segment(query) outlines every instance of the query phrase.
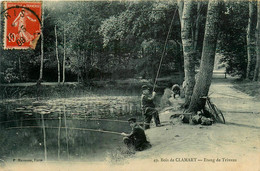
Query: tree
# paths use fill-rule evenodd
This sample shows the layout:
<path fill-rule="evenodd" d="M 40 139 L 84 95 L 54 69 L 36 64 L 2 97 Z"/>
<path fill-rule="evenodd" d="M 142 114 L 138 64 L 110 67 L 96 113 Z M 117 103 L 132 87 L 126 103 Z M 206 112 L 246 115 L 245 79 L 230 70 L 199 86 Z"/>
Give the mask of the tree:
<path fill-rule="evenodd" d="M 186 83 L 185 94 L 185 106 L 189 105 L 195 83 L 195 64 L 194 62 L 195 60 L 194 55 L 195 57 L 194 46 L 194 40 L 192 34 L 193 27 L 192 27 L 194 12 L 194 8 L 196 8 L 196 2 L 194 1 L 185 0 L 184 2 L 182 18 L 181 23 L 181 33 L 183 49 L 184 59 L 184 63 L 185 79 Z"/>
<path fill-rule="evenodd" d="M 254 1 L 249 1 L 249 14 L 248 21 L 247 38 L 247 54 L 248 58 L 247 63 L 247 69 L 246 78 L 251 80 L 252 78 L 252 74 L 254 70 L 254 66 L 255 60 L 254 61 L 255 49 L 255 31 L 256 7 L 256 2 Z"/>
<path fill-rule="evenodd" d="M 195 14 L 193 20 L 195 21 L 193 25 L 193 33 L 192 31 L 193 43 L 195 45 L 193 45 L 195 53 L 195 65 L 196 67 L 199 63 L 197 62 L 200 60 L 202 51 L 203 41 L 205 31 L 205 27 L 207 10 L 208 2 L 206 1 L 198 1 L 197 4 L 197 9 L 195 9 L 196 16 Z"/>
<path fill-rule="evenodd" d="M 203 108 L 205 105 L 205 101 L 204 101 L 199 97 L 206 96 L 207 96 L 211 83 L 214 66 L 215 56 L 216 47 L 218 34 L 218 27 L 221 5 L 222 3 L 218 0 L 210 0 L 208 5 L 207 20 L 206 19 L 205 34 L 203 44 L 202 56 L 200 64 L 200 67 L 198 75 L 191 99 L 191 101 L 188 110 L 190 112 L 196 112 Z"/>
<path fill-rule="evenodd" d="M 184 1 L 182 0 L 177 0 L 178 9 L 180 22 L 181 22 L 182 18 L 183 11 Z"/>
<path fill-rule="evenodd" d="M 255 70 L 254 73 L 254 81 L 259 81 L 260 75 L 260 1 L 258 1 L 257 4 L 257 20 L 256 35 L 256 53 L 257 57 Z"/>
<path fill-rule="evenodd" d="M 42 1 L 42 14 L 41 29 L 41 60 L 40 71 L 39 82 L 40 84 L 43 77 L 43 68 L 44 52 L 44 37 L 43 33 L 44 25 L 44 4 Z"/>
<path fill-rule="evenodd" d="M 133 68 L 138 74 L 138 76 L 142 76 L 148 78 L 154 78 L 155 76 L 154 72 L 158 66 L 160 59 L 157 57 L 161 55 L 170 24 L 171 20 L 168 19 L 172 18 L 176 9 L 176 4 L 168 2 L 128 2 L 126 10 L 116 15 L 111 16 L 107 19 L 103 21 L 99 29 L 100 33 L 103 37 L 103 41 L 105 48 L 109 54 L 110 59 L 114 59 L 112 65 L 116 66 L 118 59 L 113 51 L 115 43 L 115 41 L 119 41 L 120 47 L 121 65 L 116 67 L 110 67 L 110 70 L 114 68 L 119 70 L 124 69 L 132 70 Z M 169 75 L 178 65 L 181 60 L 175 60 L 182 54 L 173 50 L 170 43 L 175 42 L 180 42 L 180 25 L 179 21 L 174 20 L 169 41 L 168 42 L 163 62 L 163 68 L 168 68 Z M 134 63 L 137 65 L 127 65 L 130 63 Z M 121 73 L 117 71 L 116 73 Z"/>
<path fill-rule="evenodd" d="M 64 49 L 63 54 L 64 52 L 63 57 L 64 55 L 63 60 L 63 78 L 62 82 L 64 85 L 65 81 L 65 69 L 66 65 L 65 67 L 66 57 L 66 31 L 64 26 L 64 36 L 63 34 L 64 40 L 64 44 L 63 51 Z"/>
<path fill-rule="evenodd" d="M 2 32 L 2 26 L 3 28 L 2 19 L 2 15 L 0 12 L 0 37 L 2 38 L 3 37 Z M 2 79 L 2 75 L 3 77 L 2 72 L 2 57 L 0 59 L 0 83 L 2 83 L 2 80 L 1 82 Z M 0 43 L 0 56 L 2 56 L 2 48 L 1 50 L 2 44 L 2 40 Z M 2 12 L 2 3 L 0 3 L 0 9 Z"/>
<path fill-rule="evenodd" d="M 248 18 L 248 1 L 226 1 L 225 4 L 224 12 L 221 16 L 220 24 L 221 24 L 218 44 L 217 47 L 217 52 L 223 55 L 221 62 L 225 63 L 226 70 L 229 75 L 233 76 L 238 76 L 241 78 L 246 78 L 247 60 L 247 44 L 246 37 L 248 22 L 249 21 L 244 18 Z"/>
<path fill-rule="evenodd" d="M 58 83 L 60 83 L 60 65 L 58 53 L 58 44 L 57 37 L 57 33 L 56 24 L 55 26 L 55 36 L 56 42 L 55 40 L 56 44 L 55 43 L 56 47 L 56 57 L 57 61 L 58 75 Z"/>

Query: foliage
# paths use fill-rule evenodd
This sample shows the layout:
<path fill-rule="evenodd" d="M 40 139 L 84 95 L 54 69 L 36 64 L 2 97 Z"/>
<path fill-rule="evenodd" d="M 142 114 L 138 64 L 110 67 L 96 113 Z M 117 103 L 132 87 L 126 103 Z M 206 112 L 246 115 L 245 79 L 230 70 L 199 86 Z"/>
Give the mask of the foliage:
<path fill-rule="evenodd" d="M 245 78 L 247 62 L 247 56 L 246 31 L 248 22 L 247 17 L 248 19 L 248 2 L 244 1 L 240 1 L 236 2 L 235 1 L 231 2 L 226 2 L 226 7 L 221 19 L 222 23 L 221 24 L 218 45 L 218 52 L 222 53 L 225 57 L 221 60 L 226 63 L 226 69 L 228 74 L 235 75 Z"/>
<path fill-rule="evenodd" d="M 125 53 L 124 57 L 132 56 L 129 62 L 133 60 L 133 63 L 138 64 L 132 67 L 128 65 L 122 67 L 136 70 L 138 76 L 142 76 L 144 78 L 155 78 L 155 77 L 159 63 L 170 24 L 170 20 L 176 8 L 175 3 L 165 2 L 155 2 L 137 3 L 135 2 L 127 4 L 127 10 L 116 16 L 112 16 L 103 22 L 99 30 L 103 37 L 103 42 L 105 47 L 113 47 L 115 51 L 113 55 L 115 60 L 117 60 L 118 50 L 115 48 L 120 48 L 121 57 Z M 176 16 L 175 18 L 171 36 L 166 50 L 165 57 L 163 61 L 164 69 L 168 71 L 168 74 L 176 69 L 177 58 L 181 55 L 176 49 L 176 42 L 180 42 L 180 33 L 177 28 L 181 27 Z M 119 64 L 127 58 L 120 58 Z M 115 46 L 119 44 L 121 46 Z"/>
<path fill-rule="evenodd" d="M 251 82 L 239 80 L 237 80 L 232 84 L 234 84 L 234 88 L 240 91 L 245 92 L 245 93 L 258 99 L 260 99 L 260 84 L 257 82 Z"/>
<path fill-rule="evenodd" d="M 55 40 L 54 27 L 57 26 L 59 62 L 62 68 L 64 49 L 66 57 L 66 75 L 71 75 L 67 81 L 75 81 L 90 82 L 90 79 L 100 79 L 123 78 L 135 77 L 154 78 L 156 74 L 162 54 L 165 42 L 172 18 L 176 9 L 176 1 L 160 1 L 137 2 L 133 1 L 121 2 L 114 1 L 86 2 L 81 1 L 73 2 L 65 2 L 49 1 L 44 3 L 45 16 L 43 32 L 44 36 L 44 63 L 43 80 L 48 81 L 57 81 L 57 60 L 55 54 Z M 224 54 L 223 60 L 227 65 L 227 70 L 229 74 L 244 76 L 247 61 L 246 56 L 246 33 L 248 13 L 248 6 L 247 2 L 226 2 L 225 12 L 222 16 L 221 31 L 219 35 L 218 52 Z M 10 78 L 10 68 L 12 68 L 13 81 L 35 81 L 38 79 L 40 63 L 40 49 L 41 41 L 39 40 L 35 50 L 25 50 L 21 51 L 3 50 L 1 45 L 1 82 L 5 82 L 4 78 Z M 162 63 L 161 71 L 159 76 L 171 75 L 175 72 L 183 72 L 183 59 L 180 29 L 181 28 L 177 10 Z M 199 18 L 193 17 L 199 21 L 199 31 L 196 53 L 197 58 L 200 59 L 200 52 L 202 48 L 202 42 L 204 35 L 205 17 L 207 10 L 207 3 L 201 3 L 201 9 L 199 9 Z M 64 46 L 64 38 L 66 38 L 66 42 Z M 9 72 L 8 77 L 6 69 Z"/>

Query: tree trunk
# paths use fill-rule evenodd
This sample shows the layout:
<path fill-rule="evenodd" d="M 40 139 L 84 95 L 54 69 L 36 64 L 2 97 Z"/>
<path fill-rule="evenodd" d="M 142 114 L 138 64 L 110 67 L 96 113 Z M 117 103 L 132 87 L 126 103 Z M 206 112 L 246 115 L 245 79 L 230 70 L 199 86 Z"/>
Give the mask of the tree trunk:
<path fill-rule="evenodd" d="M 176 43 L 176 54 L 179 61 L 178 65 L 179 77 L 179 84 L 181 85 L 184 80 L 183 81 L 184 77 L 183 62 L 183 58 L 182 53 L 183 55 L 181 48 L 181 43 L 180 45 L 177 41 Z"/>
<path fill-rule="evenodd" d="M 42 23 L 41 28 L 41 59 L 40 70 L 40 74 L 38 83 L 41 84 L 41 81 L 43 77 L 43 65 L 44 55 L 44 51 L 43 47 L 44 41 L 43 31 L 44 25 L 44 2 L 42 2 L 42 18 L 41 25 Z"/>
<path fill-rule="evenodd" d="M 60 64 L 58 54 L 58 48 L 57 35 L 56 24 L 55 27 L 55 31 L 56 45 L 56 56 L 57 62 L 58 76 L 58 83 L 60 83 Z"/>
<path fill-rule="evenodd" d="M 205 29 L 205 34 L 203 44 L 202 56 L 200 66 L 200 70 L 198 74 L 198 76 L 194 89 L 193 94 L 191 98 L 191 102 L 189 106 L 188 112 L 196 112 L 202 109 L 205 105 L 205 101 L 201 100 L 200 97 L 209 95 L 208 94 L 208 93 L 211 83 L 214 66 L 216 45 L 218 34 L 218 26 L 220 11 L 220 6 L 221 2 L 218 0 L 210 0 L 208 6 L 207 19 Z"/>
<path fill-rule="evenodd" d="M 78 50 L 77 55 L 77 64 L 78 66 L 77 71 L 78 69 L 77 73 L 77 77 L 78 81 L 77 79 L 78 83 L 83 81 L 82 78 L 81 70 L 80 66 L 81 64 L 80 65 L 81 57 L 81 52 L 82 51 Z"/>
<path fill-rule="evenodd" d="M 255 39 L 255 17 L 256 13 L 255 2 L 253 1 L 249 1 L 249 17 L 248 21 L 247 36 L 247 58 L 248 56 L 247 66 L 246 79 L 252 79 L 252 71 L 254 71 L 253 67 L 255 50 L 255 43 L 254 45 Z"/>
<path fill-rule="evenodd" d="M 120 45 L 121 41 L 119 40 L 117 44 L 117 52 L 119 63 L 120 66 L 122 64 L 121 53 L 121 43 Z"/>
<path fill-rule="evenodd" d="M 22 79 L 22 72 L 21 61 L 21 57 L 20 54 L 18 58 L 19 72 L 19 80 L 21 83 Z"/>
<path fill-rule="evenodd" d="M 192 32 L 192 25 L 193 21 L 192 19 L 194 15 L 194 13 L 193 15 L 194 10 L 191 10 L 196 6 L 196 2 L 188 0 L 185 0 L 184 2 L 182 18 L 181 25 L 181 34 L 183 47 L 184 59 L 184 68 L 186 85 L 185 92 L 185 106 L 189 106 L 190 100 L 193 90 L 195 83 L 195 72 L 194 53 L 193 41 Z"/>
<path fill-rule="evenodd" d="M 144 63 L 146 63 L 144 71 L 144 74 L 142 76 L 143 79 L 146 79 L 148 75 L 149 71 L 148 64 L 149 60 L 148 56 L 149 56 L 148 54 L 145 58 L 145 51 L 143 47 L 142 48 L 142 58 L 145 59 L 146 62 Z"/>
<path fill-rule="evenodd" d="M 198 38 L 199 34 L 199 29 L 201 14 L 200 14 L 202 6 L 202 2 L 198 2 L 197 7 L 197 17 L 195 22 L 194 35 L 194 43 L 193 47 L 194 45 L 194 50 L 197 51 Z"/>
<path fill-rule="evenodd" d="M 260 1 L 258 1 L 257 4 L 257 20 L 256 35 L 256 57 L 257 55 L 256 65 L 254 73 L 254 81 L 259 81 L 260 79 L 259 80 L 260 76 Z"/>
<path fill-rule="evenodd" d="M 64 28 L 64 49 L 63 47 L 64 51 L 63 66 L 63 78 L 62 82 L 64 85 L 65 81 L 65 66 L 66 54 L 66 50 L 65 52 L 66 46 L 66 39 L 65 30 L 65 26 Z"/>
<path fill-rule="evenodd" d="M 177 0 L 178 4 L 178 8 L 180 23 L 182 21 L 182 17 L 183 11 L 184 1 L 182 0 Z"/>
<path fill-rule="evenodd" d="M 0 14 L 0 36 L 2 40 L 3 35 L 2 34 L 2 25 L 3 27 L 2 22 L 2 14 Z M 0 51 L 0 57 L 1 55 L 0 60 L 0 73 L 1 75 L 2 67 L 2 61 L 1 63 L 2 56 L 1 52 L 2 54 L 2 48 Z M 3 48 L 2 43 L 2 41 L 0 41 L 0 47 Z M 2 12 L 2 3 L 0 3 L 0 8 Z M 0 78 L 0 82 L 1 84 L 1 80 Z"/>

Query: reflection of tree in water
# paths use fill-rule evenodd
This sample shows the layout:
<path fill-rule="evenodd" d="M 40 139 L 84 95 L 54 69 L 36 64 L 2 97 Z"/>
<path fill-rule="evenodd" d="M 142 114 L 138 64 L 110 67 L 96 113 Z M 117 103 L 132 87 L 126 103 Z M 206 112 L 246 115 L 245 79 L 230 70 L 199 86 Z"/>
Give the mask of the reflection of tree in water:
<path fill-rule="evenodd" d="M 62 126 L 60 137 L 60 159 L 66 159 L 67 155 L 64 119 L 64 114 L 66 114 L 67 120 L 69 147 L 69 154 L 71 158 L 85 157 L 94 156 L 92 160 L 102 157 L 105 158 L 106 152 L 121 144 L 121 137 L 115 134 L 108 133 L 113 132 L 130 131 L 128 123 L 126 120 L 131 115 L 135 115 L 138 110 L 139 99 L 138 96 L 124 97 L 126 96 L 105 96 L 103 97 L 90 97 L 59 99 L 54 99 L 32 102 L 18 102 L 17 100 L 9 102 L 4 105 L 7 116 L 0 118 L 0 122 L 11 121 L 7 123 L 1 124 L 7 128 L 13 128 L 11 129 L 2 129 L 0 135 L 0 144 L 3 144 L 0 150 L 0 154 L 4 154 L 9 157 L 16 157 L 20 155 L 26 157 L 30 158 L 31 155 L 37 158 L 43 158 L 44 154 L 44 148 L 41 115 L 42 113 L 44 115 L 46 131 L 46 140 L 48 151 L 48 158 L 57 158 L 58 130 L 59 121 L 58 116 L 61 116 L 61 128 Z M 82 130 L 69 129 L 71 128 L 82 128 Z M 29 147 L 32 152 L 27 153 Z M 91 129 L 96 130 L 97 131 L 88 131 Z M 26 128 L 26 126 L 31 126 L 31 128 Z M 101 119 L 103 118 L 111 118 L 109 119 Z"/>

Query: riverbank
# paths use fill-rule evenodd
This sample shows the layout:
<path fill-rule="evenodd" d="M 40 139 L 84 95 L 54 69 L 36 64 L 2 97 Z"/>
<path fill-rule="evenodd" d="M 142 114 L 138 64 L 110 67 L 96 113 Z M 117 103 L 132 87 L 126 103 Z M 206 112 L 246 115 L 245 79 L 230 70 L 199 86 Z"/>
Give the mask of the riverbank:
<path fill-rule="evenodd" d="M 212 100 L 223 112 L 226 119 L 226 124 L 213 124 L 212 126 L 190 125 L 178 123 L 158 128 L 154 128 L 146 132 L 154 147 L 144 152 L 137 153 L 135 157 L 129 160 L 129 164 L 145 159 L 147 165 L 156 168 L 160 167 L 166 170 L 172 169 L 183 170 L 212 170 L 259 170 L 260 166 L 260 155 L 259 151 L 260 147 L 260 136 L 259 132 L 260 128 L 260 102 L 254 98 L 234 88 L 232 79 L 225 79 L 219 80 L 215 79 L 212 83 L 210 90 Z M 169 120 L 170 113 L 161 113 L 161 117 Z M 175 162 L 170 162 L 172 158 Z"/>

